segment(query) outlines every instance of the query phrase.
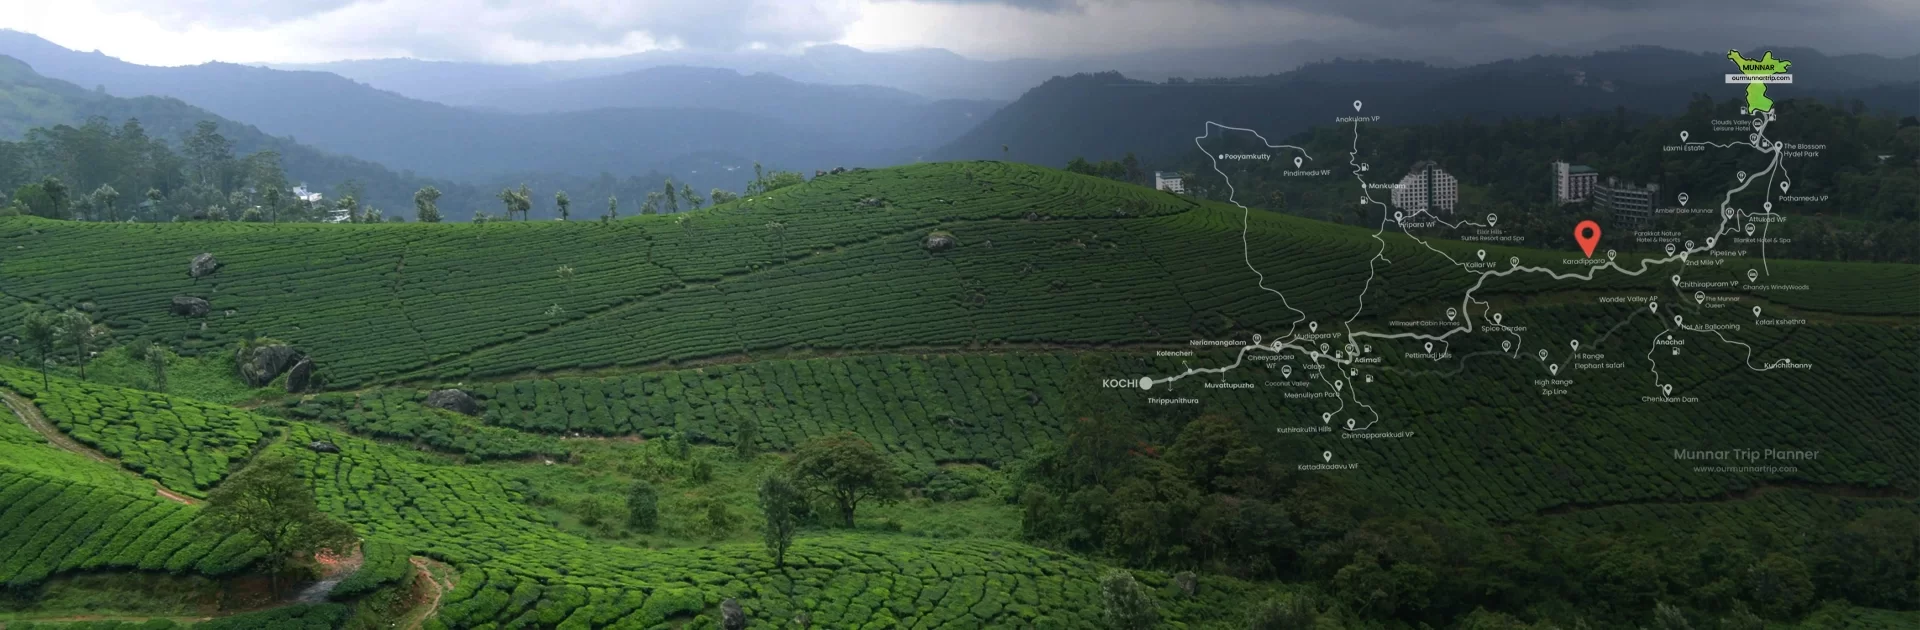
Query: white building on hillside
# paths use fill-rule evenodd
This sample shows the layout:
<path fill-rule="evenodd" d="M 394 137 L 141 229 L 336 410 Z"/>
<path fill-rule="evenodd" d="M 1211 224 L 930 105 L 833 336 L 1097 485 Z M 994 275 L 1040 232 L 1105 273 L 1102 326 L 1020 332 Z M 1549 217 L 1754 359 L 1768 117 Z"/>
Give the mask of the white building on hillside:
<path fill-rule="evenodd" d="M 1403 210 L 1414 211 L 1425 210 L 1434 215 L 1452 214 L 1458 201 L 1458 183 L 1455 178 L 1441 169 L 1433 161 L 1423 161 L 1413 165 L 1408 173 L 1393 191 L 1392 202 L 1394 206 Z"/>
<path fill-rule="evenodd" d="M 1592 193 L 1598 178 L 1595 170 L 1587 166 L 1570 164 L 1566 162 L 1557 161 L 1553 163 L 1554 183 L 1554 199 L 1557 204 L 1575 203 L 1586 201 Z"/>
<path fill-rule="evenodd" d="M 1184 185 L 1181 177 L 1178 172 L 1156 171 L 1154 174 L 1154 187 L 1158 190 L 1180 193 L 1184 192 Z"/>
<path fill-rule="evenodd" d="M 1636 229 L 1645 227 L 1652 222 L 1654 209 L 1658 201 L 1659 186 L 1655 184 L 1640 186 L 1621 181 L 1614 176 L 1594 187 L 1593 194 L 1594 206 L 1610 213 L 1613 226 L 1625 229 Z"/>

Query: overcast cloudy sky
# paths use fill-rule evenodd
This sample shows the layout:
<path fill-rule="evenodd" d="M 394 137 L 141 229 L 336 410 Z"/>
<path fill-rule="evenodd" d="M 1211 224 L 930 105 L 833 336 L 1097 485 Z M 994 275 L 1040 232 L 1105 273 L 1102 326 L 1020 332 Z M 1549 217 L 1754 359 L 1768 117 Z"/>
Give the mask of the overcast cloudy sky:
<path fill-rule="evenodd" d="M 174 65 L 215 60 L 243 62 L 306 62 L 388 57 L 507 62 L 604 57 L 661 48 L 793 50 L 809 44 L 835 42 L 870 50 L 939 47 L 977 58 L 1052 57 L 1287 42 L 1301 39 L 1391 45 L 1394 49 L 1464 59 L 1645 43 L 1697 50 L 1764 45 L 1812 46 L 1830 52 L 1871 52 L 1906 56 L 1920 50 L 1920 0 L 1199 0 L 1188 2 L 1144 0 L 0 0 L 0 27 L 34 33 L 71 49 L 96 50 L 141 64 Z"/>

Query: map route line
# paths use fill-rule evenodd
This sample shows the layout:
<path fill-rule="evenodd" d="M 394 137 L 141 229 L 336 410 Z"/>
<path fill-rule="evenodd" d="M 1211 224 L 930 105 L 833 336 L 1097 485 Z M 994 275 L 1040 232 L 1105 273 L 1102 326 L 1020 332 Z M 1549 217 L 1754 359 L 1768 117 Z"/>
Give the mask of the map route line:
<path fill-rule="evenodd" d="M 1380 422 L 1379 412 L 1359 399 L 1358 370 L 1353 367 L 1362 352 L 1361 339 L 1418 340 L 1442 344 L 1437 354 L 1428 346 L 1435 362 L 1451 355 L 1452 336 L 1476 331 L 1473 306 L 1481 306 L 1479 315 L 1515 338 L 1511 351 L 1505 348 L 1499 354 L 1520 358 L 1526 337 L 1500 324 L 1500 313 L 1491 313 L 1492 305 L 1473 296 L 1490 279 L 1520 274 L 1542 274 L 1555 281 L 1589 282 L 1608 269 L 1632 278 L 1646 274 L 1651 269 L 1678 262 L 1681 266 L 1672 277 L 1673 288 L 1678 295 L 1686 263 L 1693 255 L 1716 250 L 1724 236 L 1742 234 L 1740 219 L 1781 216 L 1770 209 L 1776 175 L 1789 188 L 1791 180 L 1783 162 L 1784 144 L 1766 139 L 1765 128 L 1775 117 L 1774 112 L 1755 112 L 1754 132 L 1748 143 L 1689 142 L 1685 144 L 1730 148 L 1743 145 L 1771 156 L 1765 171 L 1750 176 L 1740 172 L 1738 185 L 1727 190 L 1720 204 L 1720 223 L 1702 244 L 1686 241 L 1685 248 L 1662 257 L 1642 257 L 1634 270 L 1617 262 L 1614 250 L 1608 250 L 1605 261 L 1581 271 L 1557 271 L 1546 266 L 1523 266 L 1517 257 L 1511 257 L 1507 268 L 1478 271 L 1410 231 L 1406 220 L 1424 217 L 1455 230 L 1462 226 L 1493 227 L 1495 216 L 1489 215 L 1485 224 L 1467 220 L 1449 222 L 1423 208 L 1396 213 L 1387 202 L 1374 198 L 1364 174 L 1370 168 L 1358 161 L 1361 120 L 1354 120 L 1349 153 L 1349 171 L 1359 185 L 1362 205 L 1379 205 L 1383 215 L 1372 237 L 1381 246 L 1368 258 L 1368 276 L 1355 298 L 1355 309 L 1341 323 L 1346 339 L 1341 350 L 1331 352 L 1328 343 L 1301 342 L 1297 327 L 1309 318 L 1305 312 L 1291 305 L 1282 291 L 1265 285 L 1265 275 L 1250 261 L 1250 208 L 1239 202 L 1232 180 L 1219 166 L 1226 153 L 1216 157 L 1202 142 L 1213 136 L 1213 128 L 1250 133 L 1267 148 L 1298 151 L 1304 161 L 1313 159 L 1302 147 L 1273 143 L 1254 130 L 1207 121 L 1202 134 L 1194 138 L 1195 146 L 1208 155 L 1210 166 L 1227 187 L 1227 201 L 1242 210 L 1242 260 L 1257 277 L 1259 288 L 1280 297 L 1284 306 L 1299 315 L 1284 334 L 1263 344 L 1259 333 L 1237 351 L 1231 363 L 1214 367 L 1192 367 L 1182 361 L 1183 372 L 1162 377 L 1142 376 L 1137 383 L 1144 390 L 1196 375 L 1224 375 L 1244 365 L 1248 352 L 1298 352 L 1318 366 L 1324 360 L 1340 371 L 1331 379 L 1322 368 L 1317 377 L 1334 390 L 1338 408 L 1322 415 L 1323 423 L 1346 410 L 1347 397 L 1374 417 L 1361 431 Z M 1408 238 L 1477 277 L 1463 293 L 1460 305 L 1461 324 L 1440 333 L 1388 333 L 1353 329 L 1352 323 L 1362 314 L 1380 263 L 1393 264 L 1385 254 L 1389 243 L 1383 238 L 1390 218 Z M 1753 345 L 1728 338 L 1717 329 L 1685 326 L 1684 317 L 1675 312 L 1671 325 L 1663 322 L 1663 332 L 1655 336 L 1648 358 L 1655 388 L 1668 397 L 1672 384 L 1662 383 L 1654 354 L 1663 339 L 1674 339 L 1673 330 L 1713 333 L 1722 343 L 1741 346 L 1746 350 L 1745 367 L 1755 371 L 1767 371 L 1790 364 L 1790 358 L 1755 366 Z M 1760 180 L 1765 173 L 1764 211 L 1756 213 L 1733 208 L 1733 198 Z M 1578 339 L 1569 341 L 1574 351 L 1551 363 L 1547 348 L 1540 351 L 1540 360 L 1555 375 L 1572 362 L 1579 349 Z M 1632 312 L 1593 341 L 1602 343 L 1638 315 Z M 1464 370 L 1467 359 L 1493 352 L 1489 351 L 1462 356 L 1453 374 Z M 1764 232 L 1761 238 L 1762 266 L 1767 266 Z M 1648 304 L 1657 316 L 1659 312 L 1657 301 Z M 1309 322 L 1310 332 L 1317 332 L 1318 322 Z M 1348 432 L 1356 430 L 1349 419 Z"/>

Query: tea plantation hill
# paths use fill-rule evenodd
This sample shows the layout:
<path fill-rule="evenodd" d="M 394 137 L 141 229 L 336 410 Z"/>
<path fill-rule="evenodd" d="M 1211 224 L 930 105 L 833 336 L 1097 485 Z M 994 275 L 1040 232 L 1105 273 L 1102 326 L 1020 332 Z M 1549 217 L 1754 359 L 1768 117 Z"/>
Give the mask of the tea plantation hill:
<path fill-rule="evenodd" d="M 438 618 L 442 626 L 634 627 L 714 612 L 723 597 L 738 597 L 755 620 L 773 623 L 807 607 L 819 628 L 898 619 L 908 626 L 1074 627 L 1098 619 L 1098 563 L 988 536 L 951 539 L 856 532 L 808 534 L 795 549 L 804 570 L 778 573 L 756 543 L 652 549 L 568 533 L 535 508 L 523 487 L 482 460 L 559 459 L 580 447 L 571 435 L 675 437 L 731 445 L 751 423 L 763 448 L 785 449 L 808 437 L 852 429 L 928 480 L 954 461 L 1003 465 L 1062 436 L 1066 420 L 1087 409 L 1139 416 L 1171 428 L 1203 411 L 1245 417 L 1264 427 L 1308 426 L 1331 403 L 1193 386 L 1204 405 L 1172 412 L 1147 405 L 1139 390 L 1098 388 L 1098 379 L 1178 372 L 1178 362 L 1145 351 L 1274 330 L 1294 315 L 1253 283 L 1237 242 L 1293 304 L 1324 324 L 1348 318 L 1377 242 L 1371 231 L 1240 209 L 1054 170 L 985 161 L 850 172 L 692 213 L 611 221 L 455 225 L 93 224 L 0 218 L 0 324 L 12 328 L 27 304 L 91 309 L 123 342 L 154 340 L 214 358 L 256 334 L 288 341 L 320 363 L 330 392 L 258 402 L 255 412 L 187 399 L 0 368 L 0 386 L 29 397 L 61 431 L 188 497 L 206 492 L 261 438 L 298 459 L 325 507 L 373 540 L 457 565 L 461 577 Z M 1675 537 L 1719 526 L 1791 540 L 1876 509 L 1914 511 L 1920 458 L 1916 394 L 1920 267 L 1772 260 L 1770 282 L 1809 290 L 1740 293 L 1775 316 L 1807 319 L 1802 327 L 1747 326 L 1735 335 L 1766 358 L 1791 357 L 1817 369 L 1753 373 L 1741 347 L 1690 338 L 1684 354 L 1658 357 L 1662 378 L 1701 403 L 1650 406 L 1645 354 L 1661 327 L 1642 305 L 1599 303 L 1599 295 L 1657 295 L 1697 319 L 1713 317 L 1666 283 L 1667 271 L 1572 284 L 1515 276 L 1476 291 L 1536 348 L 1576 336 L 1626 369 L 1580 371 L 1568 396 L 1540 396 L 1538 362 L 1500 356 L 1497 338 L 1459 340 L 1452 363 L 1405 359 L 1392 347 L 1365 393 L 1388 431 L 1415 430 L 1414 439 L 1337 441 L 1342 461 L 1359 461 L 1365 474 L 1344 476 L 1408 508 L 1463 522 L 1534 522 L 1555 537 L 1627 531 Z M 64 550 L 1 565 L 0 581 L 45 579 L 35 567 L 163 568 L 221 573 L 247 557 L 244 541 L 202 541 L 161 552 L 195 508 L 164 507 L 171 529 L 104 557 L 82 528 Z M 1465 291 L 1468 277 L 1410 239 L 1385 235 L 1385 264 L 1353 326 L 1378 330 L 1395 320 L 1435 319 Z M 149 500 L 152 492 L 92 461 L 60 459 L 69 477 L 50 478 L 30 464 L 63 455 L 21 433 L 22 458 L 0 458 L 0 477 L 41 498 L 77 487 L 93 495 Z M 1790 471 L 1745 475 L 1698 474 L 1668 452 L 1711 445 L 1820 449 Z M 1201 599 L 1161 598 L 1169 619 L 1201 625 L 1233 621 L 1258 587 L 1208 575 Z M 422 406 L 427 390 L 458 383 L 481 399 L 479 419 Z M 1325 439 L 1294 439 L 1271 456 L 1317 463 Z M 1573 253 L 1490 247 L 1489 258 L 1555 263 Z M 214 311 L 202 319 L 167 314 L 173 295 L 205 297 Z M 1688 269 L 1689 280 L 1735 280 L 1752 261 Z M 185 270 L 197 253 L 214 252 L 223 266 L 196 282 Z M 1455 257 L 1471 258 L 1480 244 L 1433 241 Z M 339 455 L 291 447 L 314 439 L 339 444 Z M 928 248 L 932 232 L 952 234 L 954 247 Z M 1248 380 L 1269 380 L 1273 368 L 1249 367 Z M 1164 590 L 1168 575 L 1141 574 Z"/>
<path fill-rule="evenodd" d="M 1098 564 L 1013 542 L 982 539 L 938 540 L 882 534 L 845 533 L 803 537 L 789 555 L 787 570 L 777 570 L 758 543 L 655 550 L 590 541 L 555 530 L 524 503 L 519 492 L 492 472 L 303 422 L 291 422 L 229 408 L 214 413 L 249 417 L 249 421 L 227 426 L 202 421 L 210 406 L 176 397 L 55 378 L 44 388 L 37 372 L 0 367 L 0 386 L 21 393 L 43 408 L 120 410 L 99 415 L 92 437 L 75 436 L 108 452 L 125 441 L 141 441 L 156 464 L 122 463 L 185 493 L 195 444 L 183 437 L 215 440 L 245 437 L 248 427 L 266 426 L 279 437 L 264 448 L 296 457 L 325 509 L 350 523 L 383 554 L 396 546 L 458 566 L 458 587 L 445 595 L 431 628 L 505 627 L 642 628 L 713 612 L 724 598 L 736 598 L 756 623 L 781 623 L 804 609 L 820 627 L 1044 627 L 1089 628 L 1099 616 Z M 20 588 L 74 569 L 141 570 L 222 575 L 241 569 L 259 553 L 248 538 L 207 537 L 193 520 L 199 509 L 157 499 L 149 486 L 98 462 L 55 448 L 17 422 L 0 425 L 0 582 Z M 1171 619 L 1202 620 L 1238 611 L 1231 604 L 1251 592 L 1230 579 L 1209 580 L 1209 596 L 1164 607 Z M 317 440 L 337 444 L 341 453 L 319 453 L 298 446 Z M 1167 575 L 1142 573 L 1164 586 Z"/>

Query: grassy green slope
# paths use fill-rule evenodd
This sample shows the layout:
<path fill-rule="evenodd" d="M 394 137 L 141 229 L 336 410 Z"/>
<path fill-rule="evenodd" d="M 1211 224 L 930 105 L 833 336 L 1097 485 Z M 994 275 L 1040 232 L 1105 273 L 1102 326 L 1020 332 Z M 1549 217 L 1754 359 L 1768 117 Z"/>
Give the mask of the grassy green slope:
<path fill-rule="evenodd" d="M 336 387 L 406 379 L 438 380 L 817 350 L 970 347 L 1018 343 L 1106 344 L 1164 342 L 1283 326 L 1295 316 L 1256 284 L 1241 258 L 1239 210 L 1049 169 L 996 163 L 951 163 L 850 173 L 688 215 L 612 222 L 462 225 L 70 225 L 23 218 L 0 221 L 0 292 L 12 299 L 60 306 L 89 303 L 122 334 L 163 338 L 191 352 L 218 349 L 249 333 L 289 339 L 314 355 Z M 1292 304 L 1318 319 L 1350 316 L 1376 242 L 1367 231 L 1257 212 L 1246 244 L 1255 263 Z M 1920 267 L 1775 262 L 1772 283 L 1809 285 L 1810 290 L 1767 292 L 1768 303 L 1828 313 L 1912 315 L 1920 305 L 1902 294 L 1920 281 Z M 1466 276 L 1406 237 L 1388 237 L 1387 260 L 1359 321 L 1377 325 L 1411 305 L 1437 312 L 1466 288 Z M 1660 290 L 1669 268 L 1634 277 L 1608 273 L 1581 288 Z M 216 311 L 202 322 L 166 315 L 167 300 L 176 294 L 206 297 Z M 1563 286 L 1531 275 L 1491 282 L 1481 295 L 1530 294 Z M 227 266 L 197 284 L 184 273 L 188 259 L 202 251 L 215 253 Z M 1491 259 L 1519 256 L 1529 263 L 1558 261 L 1565 253 L 1493 249 Z M 934 230 L 952 232 L 959 246 L 932 254 L 920 242 Z M 1734 278 L 1746 264 L 1689 271 L 1690 278 Z M 17 316 L 17 304 L 0 309 L 0 325 Z M 1441 244 L 1464 257 L 1474 245 Z M 556 273 L 563 264 L 575 270 L 569 282 Z"/>

